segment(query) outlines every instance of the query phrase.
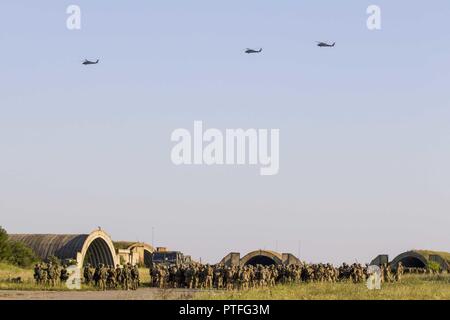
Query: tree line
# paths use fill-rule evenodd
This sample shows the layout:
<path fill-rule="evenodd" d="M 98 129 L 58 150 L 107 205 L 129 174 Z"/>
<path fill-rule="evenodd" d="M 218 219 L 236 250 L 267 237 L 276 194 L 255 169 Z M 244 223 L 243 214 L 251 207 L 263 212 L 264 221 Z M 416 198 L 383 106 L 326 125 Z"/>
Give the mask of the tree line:
<path fill-rule="evenodd" d="M 32 265 L 39 260 L 31 248 L 20 242 L 10 240 L 6 230 L 0 226 L 0 262 L 8 263 L 14 265 L 21 267 L 28 267 Z"/>

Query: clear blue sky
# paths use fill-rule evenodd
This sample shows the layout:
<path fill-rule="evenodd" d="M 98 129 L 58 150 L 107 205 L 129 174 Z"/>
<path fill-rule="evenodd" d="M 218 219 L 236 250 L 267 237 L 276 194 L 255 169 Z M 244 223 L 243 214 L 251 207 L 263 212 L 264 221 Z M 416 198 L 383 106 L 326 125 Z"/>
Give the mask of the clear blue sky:
<path fill-rule="evenodd" d="M 228 252 L 267 248 L 297 254 L 300 240 L 301 258 L 308 261 L 368 261 L 379 253 L 396 254 L 412 248 L 450 250 L 450 92 L 450 2 L 446 0 L 424 1 L 278 1 L 270 0 L 184 1 L 73 1 L 1 1 L 0 8 L 0 222 L 10 233 L 86 233 L 100 225 L 116 240 L 137 240 L 151 242 L 151 227 L 155 227 L 155 244 L 178 249 L 204 261 L 216 262 Z M 280 174 L 263 178 L 256 167 L 176 167 L 170 162 L 171 132 L 180 127 L 191 128 L 194 120 L 203 120 L 205 127 L 228 128 L 279 128 L 281 137 Z M 366 7 L 374 3 L 382 8 L 382 30 L 374 32 L 366 29 Z M 82 8 L 82 31 L 66 30 L 66 7 L 74 3 Z M 334 49 L 317 49 L 316 40 L 338 42 Z M 265 48 L 261 55 L 242 54 L 246 47 Z M 95 67 L 80 66 L 83 58 L 102 60 Z"/>

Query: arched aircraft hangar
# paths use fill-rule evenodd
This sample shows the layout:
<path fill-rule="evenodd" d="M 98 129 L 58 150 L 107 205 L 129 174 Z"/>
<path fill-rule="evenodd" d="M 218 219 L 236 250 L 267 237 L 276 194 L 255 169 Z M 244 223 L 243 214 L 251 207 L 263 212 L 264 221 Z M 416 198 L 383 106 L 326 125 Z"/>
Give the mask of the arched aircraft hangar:
<path fill-rule="evenodd" d="M 241 254 L 236 252 L 232 252 L 225 256 L 219 263 L 226 266 L 230 266 L 263 265 L 267 266 L 272 265 L 282 265 L 301 264 L 300 260 L 292 254 L 288 253 L 280 253 L 268 250 L 256 250 L 244 255 L 241 259 Z"/>
<path fill-rule="evenodd" d="M 63 261 L 75 261 L 79 267 L 89 263 L 94 266 L 101 264 L 110 265 L 116 265 L 118 262 L 117 257 L 113 243 L 109 235 L 105 232 L 99 229 L 88 234 L 13 234 L 9 235 L 9 240 L 22 242 L 33 250 L 40 259 L 47 260 L 53 256 Z"/>
<path fill-rule="evenodd" d="M 395 270 L 400 261 L 404 267 L 409 268 L 427 268 L 430 262 L 434 262 L 438 264 L 443 271 L 450 271 L 450 253 L 446 252 L 435 251 L 427 250 L 411 250 L 402 253 L 398 255 L 391 261 L 389 261 L 389 256 L 385 254 L 378 255 L 371 263 L 373 265 L 381 265 L 387 263 Z"/>

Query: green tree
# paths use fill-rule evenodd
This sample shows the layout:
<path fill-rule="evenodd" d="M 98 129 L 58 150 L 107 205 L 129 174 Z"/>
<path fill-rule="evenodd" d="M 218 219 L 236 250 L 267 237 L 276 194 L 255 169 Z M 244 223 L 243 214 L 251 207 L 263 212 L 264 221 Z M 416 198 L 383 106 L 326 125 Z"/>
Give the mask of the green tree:
<path fill-rule="evenodd" d="M 12 241 L 9 240 L 8 235 L 5 229 L 0 226 L 0 261 L 23 267 L 27 267 L 39 260 L 33 251 L 33 250 L 24 244 L 24 243 Z"/>
<path fill-rule="evenodd" d="M 0 226 L 0 261 L 4 261 L 8 260 L 11 255 L 11 249 L 10 244 L 8 240 L 8 236 L 6 230 L 4 229 Z"/>
<path fill-rule="evenodd" d="M 8 260 L 10 263 L 21 267 L 28 267 L 30 266 L 38 260 L 33 250 L 24 244 L 20 242 L 16 242 L 12 241 L 10 242 L 11 254 Z"/>
<path fill-rule="evenodd" d="M 434 261 L 428 261 L 427 268 L 435 272 L 440 272 L 440 264 Z"/>

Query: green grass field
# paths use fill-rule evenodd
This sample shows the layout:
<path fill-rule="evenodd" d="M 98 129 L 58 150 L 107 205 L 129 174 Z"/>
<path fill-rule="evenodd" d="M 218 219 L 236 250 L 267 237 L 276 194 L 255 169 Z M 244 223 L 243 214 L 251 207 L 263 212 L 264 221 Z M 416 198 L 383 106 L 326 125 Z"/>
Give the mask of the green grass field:
<path fill-rule="evenodd" d="M 450 300 L 450 275 L 437 275 L 433 276 L 413 275 L 405 276 L 401 283 L 391 283 L 382 285 L 381 290 L 368 290 L 364 284 L 354 284 L 350 282 L 334 283 L 313 283 L 293 285 L 282 285 L 266 289 L 257 289 L 245 291 L 232 291 L 204 292 L 196 295 L 194 299 L 219 300 L 327 300 L 389 300 L 393 299 L 398 300 Z"/>

